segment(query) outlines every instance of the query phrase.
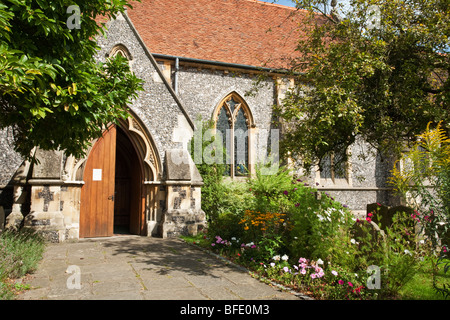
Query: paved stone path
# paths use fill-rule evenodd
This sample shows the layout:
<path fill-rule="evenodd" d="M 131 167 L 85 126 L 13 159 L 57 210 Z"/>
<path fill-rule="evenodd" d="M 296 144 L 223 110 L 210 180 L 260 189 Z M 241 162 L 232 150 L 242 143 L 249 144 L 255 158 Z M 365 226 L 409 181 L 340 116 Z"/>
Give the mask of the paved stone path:
<path fill-rule="evenodd" d="M 205 252 L 178 239 L 164 239 L 133 236 L 117 236 L 117 237 L 98 239 L 87 239 L 59 244 L 49 244 L 39 267 L 28 283 L 33 289 L 26 291 L 19 296 L 20 300 L 219 300 L 302 300 L 301 296 L 286 292 L 252 278 L 245 270 Z M 80 282 L 76 282 L 78 269 Z"/>

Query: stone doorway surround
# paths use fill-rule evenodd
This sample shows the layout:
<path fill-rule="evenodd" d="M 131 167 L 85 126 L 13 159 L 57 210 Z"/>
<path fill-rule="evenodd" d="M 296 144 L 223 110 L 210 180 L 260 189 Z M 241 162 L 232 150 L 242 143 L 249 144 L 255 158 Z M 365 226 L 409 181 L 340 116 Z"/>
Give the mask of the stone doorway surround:
<path fill-rule="evenodd" d="M 134 116 L 119 124 L 133 142 L 144 169 L 141 189 L 143 202 L 142 206 L 145 217 L 144 236 L 169 237 L 176 237 L 182 234 L 195 234 L 206 225 L 205 213 L 201 209 L 201 188 L 203 182 L 199 173 L 187 150 L 181 149 L 165 150 L 165 160 L 163 165 L 152 139 L 143 125 L 138 122 Z M 83 169 L 87 159 L 76 159 L 72 156 L 67 157 L 62 151 L 48 151 L 37 148 L 34 153 L 39 162 L 33 165 L 25 162 L 14 179 L 14 201 L 12 213 L 7 218 L 6 227 L 18 226 L 22 225 L 39 231 L 50 242 L 60 242 L 79 239 L 81 189 L 84 183 L 83 178 Z M 24 212 L 23 207 L 29 207 L 29 212 Z"/>

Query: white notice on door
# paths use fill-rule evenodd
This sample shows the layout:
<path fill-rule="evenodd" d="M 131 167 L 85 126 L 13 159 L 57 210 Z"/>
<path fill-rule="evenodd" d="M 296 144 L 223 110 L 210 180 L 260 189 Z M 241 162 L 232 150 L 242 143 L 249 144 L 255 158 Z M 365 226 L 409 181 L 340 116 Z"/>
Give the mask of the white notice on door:
<path fill-rule="evenodd" d="M 101 181 L 102 179 L 102 169 L 93 169 L 93 181 Z"/>

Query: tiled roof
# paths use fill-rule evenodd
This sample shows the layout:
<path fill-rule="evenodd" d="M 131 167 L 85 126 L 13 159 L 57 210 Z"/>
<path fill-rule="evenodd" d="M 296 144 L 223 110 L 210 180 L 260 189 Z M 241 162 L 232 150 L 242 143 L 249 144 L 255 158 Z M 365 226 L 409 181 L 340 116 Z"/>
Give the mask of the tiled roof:
<path fill-rule="evenodd" d="M 133 8 L 128 10 L 128 15 L 150 52 L 159 54 L 261 67 L 280 68 L 288 66 L 287 58 L 295 55 L 296 44 L 301 34 L 298 29 L 299 23 L 304 13 L 294 8 L 253 0 L 143 0 L 139 2 L 132 2 Z"/>

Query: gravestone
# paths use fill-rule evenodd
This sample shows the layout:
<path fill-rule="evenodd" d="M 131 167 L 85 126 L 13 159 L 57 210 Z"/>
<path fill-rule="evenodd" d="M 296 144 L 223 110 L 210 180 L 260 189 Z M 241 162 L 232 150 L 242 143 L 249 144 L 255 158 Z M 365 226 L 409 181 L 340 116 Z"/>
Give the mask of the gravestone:
<path fill-rule="evenodd" d="M 380 228 L 384 229 L 386 226 L 390 226 L 392 223 L 392 217 L 389 212 L 389 207 L 377 203 L 367 204 L 367 212 L 366 217 L 368 217 L 368 214 L 371 213 L 373 214 L 371 218 L 373 222 L 374 220 Z"/>
<path fill-rule="evenodd" d="M 375 203 L 373 204 L 367 204 L 367 216 L 369 213 L 373 213 L 372 218 L 373 218 L 372 223 L 376 225 L 375 230 L 376 228 L 380 229 L 383 234 L 387 233 L 389 228 L 390 229 L 397 233 L 401 232 L 403 238 L 409 242 L 413 250 L 415 246 L 415 234 L 418 232 L 416 222 L 413 218 L 407 219 L 415 212 L 412 208 L 400 205 L 400 206 L 389 207 Z M 407 218 L 406 220 L 402 220 L 401 225 L 397 226 L 393 224 L 394 217 L 398 214 L 403 214 L 401 213 L 405 213 Z"/>
<path fill-rule="evenodd" d="M 370 233 L 372 241 L 379 240 L 377 239 L 384 240 L 386 237 L 385 232 L 373 221 L 367 222 L 369 221 L 359 221 L 361 222 L 356 222 L 353 227 L 352 232 L 353 236 L 356 241 L 360 241 L 362 239 L 367 239 L 365 234 L 366 230 L 367 227 L 367 231 Z"/>
<path fill-rule="evenodd" d="M 367 204 L 367 211 L 366 218 L 369 213 L 373 213 L 372 220 L 376 222 L 379 227 L 384 230 L 392 225 L 393 218 L 397 213 L 401 213 L 403 212 L 407 214 L 407 215 L 411 215 L 414 211 L 414 210 L 406 206 L 402 206 L 388 207 L 377 203 Z"/>

